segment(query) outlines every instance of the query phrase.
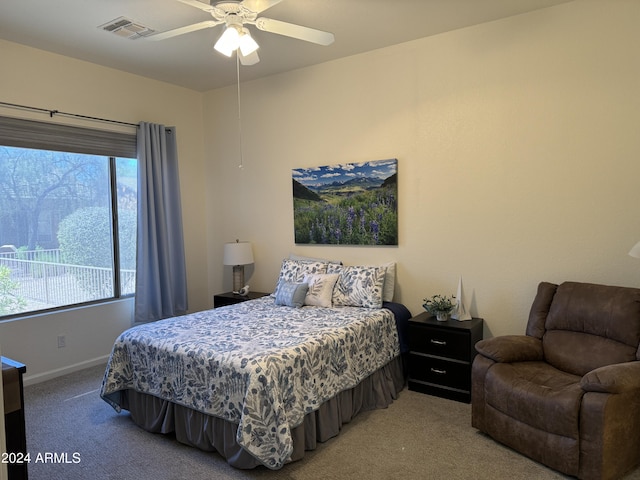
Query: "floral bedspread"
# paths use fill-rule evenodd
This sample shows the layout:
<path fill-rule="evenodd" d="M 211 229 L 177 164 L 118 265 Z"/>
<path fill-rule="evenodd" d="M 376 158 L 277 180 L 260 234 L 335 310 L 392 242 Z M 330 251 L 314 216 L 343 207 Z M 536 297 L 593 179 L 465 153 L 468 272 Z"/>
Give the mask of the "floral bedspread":
<path fill-rule="evenodd" d="M 351 388 L 399 355 L 399 343 L 394 316 L 389 310 L 352 307 L 327 308 L 315 307 L 294 308 L 276 305 L 272 296 L 174 318 L 130 328 L 115 341 L 99 395 L 119 412 L 120 390 L 133 389 L 239 424 L 236 442 L 271 469 L 281 468 L 289 459 L 293 449 L 291 430 L 302 422 L 304 416 L 341 391 Z"/>

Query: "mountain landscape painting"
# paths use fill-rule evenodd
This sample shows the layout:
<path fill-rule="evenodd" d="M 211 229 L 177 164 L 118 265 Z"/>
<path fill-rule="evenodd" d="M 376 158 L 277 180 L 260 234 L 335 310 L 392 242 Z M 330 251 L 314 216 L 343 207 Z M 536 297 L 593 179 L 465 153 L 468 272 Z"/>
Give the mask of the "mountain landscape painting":
<path fill-rule="evenodd" d="M 397 198 L 397 159 L 362 162 L 319 167 L 292 169 L 294 214 L 295 244 L 388 245 L 398 245 Z"/>

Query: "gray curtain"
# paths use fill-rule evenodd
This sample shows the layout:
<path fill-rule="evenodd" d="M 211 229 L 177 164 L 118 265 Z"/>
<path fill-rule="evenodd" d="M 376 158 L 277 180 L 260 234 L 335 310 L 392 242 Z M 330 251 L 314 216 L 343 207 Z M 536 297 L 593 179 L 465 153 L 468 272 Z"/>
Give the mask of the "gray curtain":
<path fill-rule="evenodd" d="M 176 137 L 175 128 L 141 122 L 138 129 L 137 143 L 139 180 L 138 189 L 138 209 L 136 283 L 134 323 L 144 323 L 185 313 L 187 309 L 187 292 L 178 168 Z"/>

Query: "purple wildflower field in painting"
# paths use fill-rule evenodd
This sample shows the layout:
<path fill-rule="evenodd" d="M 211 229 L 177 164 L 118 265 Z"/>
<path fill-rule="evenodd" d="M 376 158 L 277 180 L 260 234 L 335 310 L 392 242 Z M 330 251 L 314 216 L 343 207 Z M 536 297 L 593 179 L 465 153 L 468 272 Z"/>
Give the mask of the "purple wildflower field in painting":
<path fill-rule="evenodd" d="M 293 189 L 295 244 L 390 245 L 397 245 L 397 159 L 384 160 L 308 168 L 294 169 L 292 173 Z"/>

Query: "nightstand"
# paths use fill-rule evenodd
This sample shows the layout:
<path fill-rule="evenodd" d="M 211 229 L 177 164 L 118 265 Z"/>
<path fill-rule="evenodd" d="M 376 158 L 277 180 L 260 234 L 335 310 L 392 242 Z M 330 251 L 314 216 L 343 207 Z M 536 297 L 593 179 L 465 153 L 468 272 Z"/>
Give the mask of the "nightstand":
<path fill-rule="evenodd" d="M 26 441 L 23 375 L 26 371 L 26 365 L 5 357 L 0 357 L 2 370 L 2 382 L 4 394 L 4 421 L 6 440 L 6 452 L 1 453 L 13 455 L 9 459 L 16 455 L 19 460 L 28 455 Z M 10 460 L 7 469 L 9 479 L 28 479 L 28 462 L 19 461 L 12 463 Z M 2 457 L 3 463 L 6 457 Z"/>
<path fill-rule="evenodd" d="M 483 338 L 483 319 L 477 318 L 467 321 L 449 320 L 445 322 L 440 322 L 424 312 L 409 320 L 409 372 L 408 385 L 410 390 L 431 394 L 463 402 L 469 403 L 471 399 L 471 365 L 476 354 L 475 344 Z"/>
<path fill-rule="evenodd" d="M 214 308 L 240 303 L 245 301 L 260 298 L 269 295 L 269 293 L 259 292 L 249 292 L 249 294 L 245 296 L 238 295 L 231 292 L 222 293 L 214 295 L 213 300 Z"/>

